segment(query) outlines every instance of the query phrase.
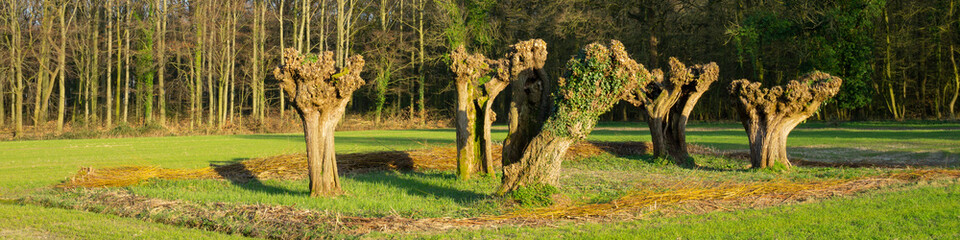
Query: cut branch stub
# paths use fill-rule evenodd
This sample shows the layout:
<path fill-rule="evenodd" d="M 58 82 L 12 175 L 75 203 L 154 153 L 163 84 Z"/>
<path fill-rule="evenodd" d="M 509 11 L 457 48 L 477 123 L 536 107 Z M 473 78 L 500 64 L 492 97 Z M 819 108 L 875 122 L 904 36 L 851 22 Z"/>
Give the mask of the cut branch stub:
<path fill-rule="evenodd" d="M 302 55 L 296 50 L 292 48 L 284 49 L 281 65 L 274 70 L 274 75 L 280 82 L 280 86 L 286 94 L 287 99 L 299 113 L 303 124 L 307 150 L 311 196 L 330 196 L 342 193 L 339 179 L 334 147 L 334 131 L 354 91 L 364 84 L 364 80 L 358 75 L 362 72 L 365 63 L 362 57 L 358 55 L 351 57 L 345 68 L 336 68 L 332 52 L 324 52 L 319 55 Z"/>
<path fill-rule="evenodd" d="M 301 109 L 314 109 L 318 110 L 329 109 L 333 106 L 339 105 L 341 101 L 350 99 L 353 92 L 361 87 L 365 82 L 359 75 L 366 63 L 360 55 L 354 55 L 343 69 L 336 69 L 332 51 L 323 52 L 318 55 L 309 54 L 303 55 L 293 48 L 284 49 L 282 65 L 274 70 L 275 76 L 281 81 L 280 86 L 286 94 L 286 100 Z"/>
<path fill-rule="evenodd" d="M 586 137 L 591 131 L 599 116 L 608 110 L 634 88 L 639 76 L 640 65 L 630 58 L 620 42 L 613 40 L 608 45 L 594 43 L 587 46 L 568 62 L 562 78 L 559 79 L 553 95 L 556 106 L 540 128 L 530 132 L 535 136 L 528 141 L 513 141 L 513 123 L 511 123 L 511 134 L 508 138 L 504 150 L 503 182 L 497 193 L 503 194 L 513 191 L 521 187 L 541 184 L 557 186 L 558 182 L 562 157 L 571 144 Z M 522 149 L 518 154 L 520 159 L 512 162 L 507 154 L 510 149 Z M 524 117 L 531 119 L 536 119 L 529 116 L 511 116 L 511 120 Z M 519 148 L 515 144 L 526 144 L 525 147 Z M 518 112 L 511 109 L 511 114 Z"/>
<path fill-rule="evenodd" d="M 708 90 L 711 84 L 718 79 L 719 67 L 714 63 L 703 65 L 686 66 L 676 58 L 671 57 L 669 63 L 670 67 L 669 76 L 665 77 L 662 71 L 657 69 L 651 72 L 641 68 L 638 87 L 625 98 L 628 102 L 644 109 L 651 132 L 654 149 L 654 156 L 659 157 L 669 156 L 682 164 L 694 164 L 690 160 L 685 139 L 685 128 L 689 116 L 702 94 Z"/>
<path fill-rule="evenodd" d="M 797 125 L 815 113 L 821 104 L 837 94 L 842 83 L 841 79 L 819 71 L 815 71 L 802 77 L 798 80 L 791 81 L 785 86 L 777 86 L 770 88 L 762 88 L 760 83 L 752 82 L 744 79 L 733 81 L 730 86 L 729 90 L 748 136 L 750 144 L 752 167 L 757 168 L 765 168 L 781 164 L 785 167 L 791 166 L 786 153 L 786 141 L 789 134 Z"/>

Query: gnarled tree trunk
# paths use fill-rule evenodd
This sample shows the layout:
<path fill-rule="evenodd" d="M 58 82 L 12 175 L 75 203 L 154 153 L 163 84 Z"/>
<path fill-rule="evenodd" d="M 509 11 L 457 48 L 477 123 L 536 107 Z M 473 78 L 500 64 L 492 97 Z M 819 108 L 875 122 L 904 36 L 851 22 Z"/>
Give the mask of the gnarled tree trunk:
<path fill-rule="evenodd" d="M 497 193 L 504 194 L 525 186 L 541 184 L 554 186 L 558 184 L 562 156 L 573 143 L 586 137 L 592 130 L 600 115 L 608 110 L 644 79 L 639 78 L 640 65 L 630 58 L 621 43 L 614 40 L 608 45 L 596 43 L 588 45 L 569 61 L 563 75 L 558 81 L 553 95 L 556 99 L 556 107 L 550 106 L 543 92 L 538 92 L 546 89 L 543 79 L 529 77 L 542 70 L 542 62 L 538 67 L 512 68 L 518 72 L 529 72 L 515 86 L 515 97 L 511 107 L 510 133 L 504 147 L 503 167 L 504 171 L 503 181 Z M 549 117 L 539 127 L 537 111 L 546 111 Z M 546 56 L 545 43 L 543 49 L 533 59 Z M 529 141 L 525 141 L 527 137 L 532 137 Z M 538 77 L 546 75 L 536 74 Z"/>
<path fill-rule="evenodd" d="M 350 58 L 345 67 L 341 68 L 335 67 L 334 53 L 328 51 L 318 55 L 303 56 L 294 48 L 289 48 L 284 51 L 282 65 L 274 70 L 274 75 L 281 81 L 280 86 L 286 94 L 288 100 L 300 114 L 303 124 L 307 149 L 311 196 L 328 196 L 337 195 L 342 192 L 339 179 L 334 146 L 334 137 L 335 127 L 344 114 L 346 106 L 355 90 L 365 83 L 359 75 L 363 68 L 364 62 L 363 58 L 358 55 Z"/>
<path fill-rule="evenodd" d="M 657 69 L 650 73 L 641 67 L 640 73 L 642 78 L 650 79 L 647 83 L 639 86 L 625 99 L 633 104 L 644 109 L 651 134 L 655 158 L 669 156 L 680 164 L 691 165 L 695 163 L 690 159 L 685 138 L 685 128 L 689 115 L 701 96 L 718 77 L 718 66 L 714 63 L 687 67 L 677 59 L 671 57 L 669 77 L 665 78 L 663 72 Z"/>
<path fill-rule="evenodd" d="M 733 81 L 729 90 L 748 136 L 751 154 L 750 153 L 752 168 L 764 168 L 780 165 L 787 167 L 791 166 L 786 153 L 786 141 L 789 134 L 796 126 L 815 113 L 823 102 L 837 94 L 842 83 L 841 79 L 822 72 L 814 72 L 795 80 L 791 81 L 785 86 L 776 86 L 768 89 L 762 88 L 760 83 L 752 83 L 745 79 Z"/>
<path fill-rule="evenodd" d="M 499 94 L 508 84 L 511 79 L 508 73 L 509 62 L 507 59 L 491 60 L 480 54 L 468 54 L 463 46 L 459 46 L 452 54 L 453 62 L 450 69 L 457 74 L 456 84 L 458 95 L 456 120 L 457 124 L 458 176 L 462 179 L 470 179 L 477 171 L 487 175 L 493 175 L 494 169 L 490 128 L 495 118 L 492 108 L 492 103 Z"/>

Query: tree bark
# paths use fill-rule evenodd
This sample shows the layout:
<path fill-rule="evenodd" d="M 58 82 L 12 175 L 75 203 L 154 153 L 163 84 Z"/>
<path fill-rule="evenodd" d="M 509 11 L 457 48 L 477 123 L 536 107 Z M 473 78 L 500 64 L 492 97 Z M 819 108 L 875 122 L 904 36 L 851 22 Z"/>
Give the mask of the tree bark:
<path fill-rule="evenodd" d="M 158 55 L 157 53 L 158 69 L 158 93 L 159 123 L 162 127 L 166 125 L 166 94 L 165 81 L 166 59 L 166 38 L 167 24 L 168 4 L 168 0 L 156 0 L 158 1 L 162 1 L 162 4 L 158 4 L 161 9 L 157 11 L 160 16 L 158 20 L 158 31 L 157 36 L 158 40 L 157 45 Z"/>
<path fill-rule="evenodd" d="M 559 137 L 549 132 L 542 132 L 530 141 L 520 156 L 520 160 L 503 169 L 504 173 L 501 185 L 497 191 L 502 194 L 514 190 L 520 187 L 537 183 L 555 186 L 559 186 L 559 175 L 563 156 L 569 148 L 577 139 L 566 137 Z"/>
<path fill-rule="evenodd" d="M 285 50 L 281 66 L 274 70 L 275 77 L 281 81 L 280 86 L 283 91 L 287 93 L 288 99 L 300 114 L 303 124 L 307 147 L 310 182 L 311 196 L 326 196 L 337 195 L 342 193 L 337 169 L 333 135 L 338 122 L 342 117 L 353 92 L 365 83 L 359 76 L 363 69 L 364 61 L 359 55 L 351 58 L 344 69 L 335 67 L 334 52 L 324 52 L 313 60 L 302 55 L 292 47 Z"/>
<path fill-rule="evenodd" d="M 955 111 L 956 102 L 960 96 L 960 71 L 958 68 L 957 62 L 955 59 L 956 51 L 954 51 L 954 46 L 951 45 L 950 50 L 950 57 L 954 73 L 954 91 L 952 99 L 948 105 L 948 107 L 951 117 L 955 120 L 960 118 Z"/>
<path fill-rule="evenodd" d="M 62 4 L 59 8 L 57 14 L 60 27 L 60 45 L 58 51 L 58 70 L 59 75 L 58 79 L 59 91 L 57 124 L 56 133 L 58 134 L 62 134 L 64 121 L 65 108 L 66 92 L 65 88 L 66 80 L 65 82 L 66 74 L 66 35 L 67 31 L 66 14 L 66 10 L 67 4 L 61 3 Z"/>
<path fill-rule="evenodd" d="M 14 133 L 15 137 L 20 137 L 23 133 L 23 107 L 24 103 L 23 98 L 24 93 L 23 74 L 23 67 L 22 36 L 20 19 L 18 14 L 22 7 L 20 1 L 12 0 L 8 5 L 8 14 L 11 30 L 11 42 L 10 51 L 13 62 L 12 67 L 15 80 L 15 85 L 13 101 L 14 101 L 13 120 L 15 127 Z"/>
<path fill-rule="evenodd" d="M 470 179 L 476 170 L 477 162 L 476 155 L 478 150 L 475 143 L 476 110 L 473 106 L 475 86 L 468 83 L 457 84 L 458 99 L 457 101 L 456 124 L 457 162 L 457 174 L 460 179 Z"/>
<path fill-rule="evenodd" d="M 106 16 L 108 23 L 106 34 L 108 35 L 107 46 L 107 58 L 106 63 L 107 67 L 106 80 L 106 101 L 105 112 L 104 114 L 106 118 L 105 125 L 107 129 L 112 129 L 113 119 L 112 108 L 113 100 L 112 102 L 113 94 L 112 90 L 113 72 L 113 31 L 114 27 L 113 10 L 113 0 L 107 0 Z"/>
<path fill-rule="evenodd" d="M 729 90 L 748 136 L 750 148 L 751 164 L 753 168 L 765 168 L 779 165 L 787 168 L 791 167 L 786 150 L 786 143 L 789 133 L 799 124 L 815 113 L 823 102 L 834 96 L 839 90 L 842 83 L 841 79 L 822 72 L 815 72 L 802 77 L 799 81 L 793 80 L 785 86 L 778 86 L 767 89 L 761 88 L 761 83 L 752 83 L 746 80 L 737 80 L 731 83 Z"/>
<path fill-rule="evenodd" d="M 672 56 L 669 60 L 670 70 L 666 78 L 661 70 L 657 69 L 651 72 L 646 71 L 641 64 L 641 77 L 649 80 L 646 84 L 641 85 L 625 99 L 631 103 L 644 109 L 647 116 L 646 120 L 650 129 L 655 157 L 670 157 L 680 165 L 695 165 L 689 155 L 685 138 L 685 128 L 689 116 L 702 94 L 708 90 L 710 85 L 718 79 L 718 66 L 714 63 L 688 67 Z"/>
<path fill-rule="evenodd" d="M 557 81 L 556 90 L 551 90 L 552 86 L 546 83 L 546 75 L 542 73 L 543 60 L 529 61 L 533 59 L 546 59 L 545 43 L 536 43 L 529 47 L 543 49 L 535 51 L 520 51 L 528 53 L 515 55 L 515 59 L 522 59 L 531 64 L 523 64 L 519 69 L 516 60 L 513 65 L 513 75 L 518 76 L 515 81 L 509 121 L 510 131 L 503 150 L 503 179 L 497 193 L 502 195 L 524 186 L 543 184 L 554 186 L 558 185 L 562 157 L 570 145 L 588 135 L 601 114 L 611 109 L 613 105 L 633 90 L 640 79 L 638 79 L 640 66 L 629 57 L 621 43 L 614 40 L 608 45 L 596 43 L 588 45 L 569 61 L 561 79 Z M 555 107 L 551 105 L 550 93 L 557 98 Z M 583 89 L 583 86 L 596 86 L 596 89 Z M 539 121 L 548 115 L 545 121 Z"/>

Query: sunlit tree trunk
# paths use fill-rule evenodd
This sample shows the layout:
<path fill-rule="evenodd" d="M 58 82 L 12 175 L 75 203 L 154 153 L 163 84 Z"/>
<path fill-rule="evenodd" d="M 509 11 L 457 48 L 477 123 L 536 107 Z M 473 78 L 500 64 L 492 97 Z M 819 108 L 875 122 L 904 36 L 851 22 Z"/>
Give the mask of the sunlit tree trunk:
<path fill-rule="evenodd" d="M 337 169 L 333 135 L 337 124 L 343 115 L 347 104 L 351 98 L 353 92 L 365 83 L 359 76 L 364 64 L 363 58 L 359 55 L 352 57 L 344 68 L 335 67 L 334 52 L 324 52 L 313 60 L 308 60 L 296 50 L 288 47 L 284 52 L 281 66 L 274 70 L 274 75 L 281 81 L 280 85 L 283 90 L 287 92 L 288 100 L 300 114 L 304 129 L 307 151 L 311 196 L 327 196 L 338 195 L 342 193 Z"/>
<path fill-rule="evenodd" d="M 561 166 L 561 158 L 573 143 L 586 138 L 598 120 L 598 116 L 606 112 L 644 80 L 638 78 L 640 65 L 630 58 L 621 42 L 613 40 L 607 45 L 596 43 L 588 45 L 569 62 L 552 95 L 557 98 L 555 108 L 543 103 L 543 99 L 530 99 L 541 98 L 543 93 L 529 92 L 537 89 L 524 89 L 525 95 L 520 96 L 511 107 L 526 107 L 530 110 L 538 109 L 548 111 L 548 116 L 539 129 L 515 129 L 511 122 L 511 132 L 504 147 L 503 168 L 504 175 L 498 193 L 502 195 L 525 186 L 540 185 L 558 186 Z M 515 135 L 515 130 L 533 138 L 528 142 L 512 140 Z M 528 112 L 527 116 L 511 116 L 511 121 L 521 118 L 536 120 L 534 112 Z M 535 120 L 525 123 L 521 122 L 517 124 L 538 125 Z M 511 109 L 511 114 L 520 111 Z M 519 148 L 514 144 L 526 145 Z M 543 50 L 544 59 L 547 53 Z M 523 83 L 525 87 L 531 83 Z M 584 89 L 584 85 L 592 88 Z M 541 90 L 549 89 L 541 86 Z"/>
<path fill-rule="evenodd" d="M 685 138 L 686 124 L 690 114 L 700 98 L 718 78 L 719 69 L 715 63 L 688 67 L 672 56 L 669 61 L 670 68 L 669 76 L 665 76 L 658 68 L 651 73 L 644 69 L 640 70 L 643 77 L 651 80 L 645 85 L 637 88 L 626 100 L 645 110 L 646 118 L 650 129 L 655 157 L 670 157 L 679 164 L 688 165 L 696 164 L 690 159 Z"/>
<path fill-rule="evenodd" d="M 131 88 L 131 81 L 130 70 L 132 53 L 130 49 L 131 40 L 130 29 L 132 26 L 132 5 L 130 0 L 126 0 L 125 9 L 126 15 L 125 19 L 126 25 L 124 28 L 124 62 L 126 63 L 124 66 L 124 82 L 123 87 L 124 91 L 123 104 L 123 111 L 122 122 L 128 123 L 129 105 L 129 99 Z"/>

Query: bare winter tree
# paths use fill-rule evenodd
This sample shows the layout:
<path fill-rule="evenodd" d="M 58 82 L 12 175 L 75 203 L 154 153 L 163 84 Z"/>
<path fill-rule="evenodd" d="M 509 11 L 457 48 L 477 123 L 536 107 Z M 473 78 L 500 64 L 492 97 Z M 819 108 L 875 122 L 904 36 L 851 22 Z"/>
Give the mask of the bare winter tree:
<path fill-rule="evenodd" d="M 718 66 L 714 63 L 688 67 L 672 56 L 669 61 L 670 68 L 669 76 L 665 77 L 662 71 L 657 69 L 651 73 L 646 71 L 642 66 L 640 71 L 641 77 L 647 79 L 646 83 L 638 86 L 625 100 L 643 109 L 646 115 L 652 138 L 654 153 L 654 157 L 664 157 L 669 156 L 679 163 L 685 165 L 695 164 L 690 159 L 685 138 L 685 128 L 690 114 L 700 98 L 717 79 L 719 75 Z"/>
<path fill-rule="evenodd" d="M 511 121 L 522 120 L 518 122 L 511 122 L 511 132 L 505 149 L 517 149 L 516 144 L 526 145 L 521 152 L 504 153 L 503 181 L 498 191 L 501 195 L 521 187 L 541 184 L 557 186 L 562 157 L 572 143 L 585 138 L 591 132 L 599 117 L 625 96 L 640 80 L 641 66 L 629 57 L 622 43 L 613 39 L 608 45 L 597 43 L 588 45 L 566 64 L 562 77 L 558 79 L 553 95 L 555 107 L 544 104 L 542 92 L 536 92 L 550 89 L 542 84 L 545 80 L 533 81 L 531 76 L 544 77 L 540 74 L 526 73 L 527 82 L 518 83 L 518 88 L 522 88 L 526 85 L 537 84 L 542 86 L 519 89 L 528 93 L 519 96 L 526 99 L 514 99 L 512 107 L 511 113 L 526 113 L 528 116 L 510 116 Z M 536 113 L 545 110 L 550 113 L 539 129 L 529 129 L 530 125 L 536 127 Z M 534 137 L 527 142 L 522 139 L 512 139 L 514 131 Z M 530 68 L 525 71 L 534 71 L 539 68 Z M 520 156 L 516 162 L 510 159 Z"/>
<path fill-rule="evenodd" d="M 839 92 L 842 79 L 818 71 L 806 75 L 797 80 L 792 80 L 785 86 L 777 86 L 770 88 L 761 88 L 761 83 L 751 82 L 744 79 L 733 81 L 730 86 L 729 90 L 748 136 L 752 168 L 765 168 L 780 165 L 787 167 L 791 166 L 786 154 L 786 141 L 789 134 L 797 125 L 816 113 L 821 104 Z"/>
<path fill-rule="evenodd" d="M 359 77 L 365 63 L 361 55 L 356 55 L 350 58 L 342 69 L 335 66 L 334 53 L 329 51 L 316 55 L 309 54 L 305 56 L 293 48 L 288 48 L 284 52 L 281 66 L 274 70 L 275 77 L 281 81 L 280 86 L 286 94 L 287 99 L 300 114 L 304 130 L 307 149 L 311 196 L 328 196 L 337 195 L 342 192 L 337 169 L 334 145 L 334 133 L 336 125 L 344 114 L 346 105 L 350 100 L 354 91 L 362 86 L 365 82 Z"/>

